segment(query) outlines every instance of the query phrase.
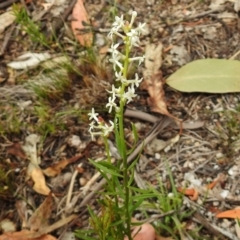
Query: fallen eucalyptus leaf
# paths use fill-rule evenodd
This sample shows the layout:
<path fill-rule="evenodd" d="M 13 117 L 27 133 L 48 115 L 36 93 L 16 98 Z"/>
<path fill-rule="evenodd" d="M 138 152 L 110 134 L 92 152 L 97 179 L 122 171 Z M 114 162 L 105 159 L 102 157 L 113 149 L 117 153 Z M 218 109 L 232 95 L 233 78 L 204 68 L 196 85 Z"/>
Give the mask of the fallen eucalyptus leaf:
<path fill-rule="evenodd" d="M 189 63 L 182 67 L 170 76 L 166 81 L 166 83 L 175 89 L 184 92 L 198 92 L 215 93 L 219 93 L 240 92 L 240 61 L 233 60 L 217 59 L 201 59 Z"/>

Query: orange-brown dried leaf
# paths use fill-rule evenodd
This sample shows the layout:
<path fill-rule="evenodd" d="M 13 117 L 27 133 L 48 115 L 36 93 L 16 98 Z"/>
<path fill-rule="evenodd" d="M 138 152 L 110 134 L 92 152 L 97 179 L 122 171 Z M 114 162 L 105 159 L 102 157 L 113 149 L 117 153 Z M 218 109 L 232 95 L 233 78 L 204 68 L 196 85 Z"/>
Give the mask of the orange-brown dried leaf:
<path fill-rule="evenodd" d="M 86 30 L 84 25 L 87 24 L 89 25 L 90 23 L 86 10 L 83 3 L 83 0 L 77 0 L 77 1 L 73 9 L 72 15 L 73 19 L 71 23 L 71 27 L 75 36 L 78 40 L 82 46 L 90 47 L 92 45 L 93 39 L 93 33 L 90 31 Z"/>
<path fill-rule="evenodd" d="M 143 89 L 147 90 L 150 96 L 147 100 L 148 104 L 150 107 L 152 111 L 161 113 L 161 114 L 173 117 L 168 111 L 167 109 L 167 105 L 165 99 L 165 95 L 163 87 L 164 86 L 164 82 L 162 77 L 162 73 L 160 69 L 160 68 L 162 64 L 162 44 L 160 41 L 157 45 L 153 44 L 149 44 L 146 46 L 145 55 L 145 68 L 143 72 L 144 80 L 141 85 L 141 89 Z"/>
<path fill-rule="evenodd" d="M 5 233 L 0 236 L 0 240 L 56 240 L 56 238 L 49 234 L 43 234 L 42 236 L 36 237 L 31 237 L 31 236 L 33 232 L 32 232 L 28 230 L 21 230 L 23 231 L 10 233 Z"/>
<path fill-rule="evenodd" d="M 31 163 L 30 163 L 28 167 L 28 174 L 32 179 L 34 182 L 34 184 L 33 189 L 37 192 L 44 195 L 48 195 L 50 193 L 50 189 L 49 188 L 46 184 L 45 178 L 43 173 L 41 169 L 37 166 Z"/>
<path fill-rule="evenodd" d="M 30 218 L 28 222 L 28 225 L 31 231 L 36 231 L 43 227 L 48 226 L 48 221 L 51 215 L 53 208 L 53 200 L 52 193 L 49 193 L 49 194 L 42 204 L 39 206 Z"/>
<path fill-rule="evenodd" d="M 216 179 L 213 179 L 215 180 L 211 183 L 207 185 L 207 189 L 212 189 L 218 184 L 222 184 L 226 181 L 226 177 L 225 174 L 221 173 L 220 173 Z"/>
<path fill-rule="evenodd" d="M 75 156 L 69 159 L 65 159 L 55 164 L 54 164 L 46 169 L 44 170 L 43 171 L 46 176 L 53 177 L 57 175 L 69 164 L 75 162 L 81 158 L 82 156 L 83 155 L 78 155 L 76 156 Z"/>
<path fill-rule="evenodd" d="M 240 219 L 240 209 L 238 208 L 235 209 L 226 211 L 216 214 L 216 217 L 219 218 L 227 218 Z"/>
<path fill-rule="evenodd" d="M 158 73 L 153 75 L 151 79 L 151 82 L 148 82 L 147 86 L 147 90 L 150 96 L 147 100 L 150 107 L 152 111 L 162 113 L 160 114 L 166 115 L 171 117 L 171 115 L 168 111 L 167 109 L 167 105 L 165 99 L 165 94 L 163 88 L 164 83 L 162 77 L 162 73 L 159 71 Z"/>
<path fill-rule="evenodd" d="M 193 196 L 194 195 L 196 190 L 192 188 L 187 189 L 181 188 L 176 189 L 181 193 L 187 196 Z"/>
<path fill-rule="evenodd" d="M 189 196 L 189 197 L 192 201 L 196 201 L 198 199 L 199 195 L 199 193 L 196 189 L 192 188 L 186 189 L 180 188 L 176 189 L 181 193 L 185 195 L 185 196 Z"/>

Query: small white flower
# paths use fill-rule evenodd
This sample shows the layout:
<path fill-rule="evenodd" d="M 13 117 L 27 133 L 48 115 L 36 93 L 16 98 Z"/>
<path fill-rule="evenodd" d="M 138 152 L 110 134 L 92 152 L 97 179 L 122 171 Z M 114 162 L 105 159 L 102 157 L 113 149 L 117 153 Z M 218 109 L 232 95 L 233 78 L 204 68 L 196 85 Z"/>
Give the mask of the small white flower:
<path fill-rule="evenodd" d="M 88 130 L 91 136 L 92 141 L 94 138 L 94 136 L 99 135 L 103 134 L 102 133 L 101 131 L 97 131 L 97 133 L 95 130 L 100 128 L 100 125 L 95 125 L 95 122 L 92 121 L 90 124 L 90 126 L 89 130 Z"/>
<path fill-rule="evenodd" d="M 91 132 L 94 130 L 95 124 L 93 121 L 88 125 L 90 126 L 88 131 Z"/>
<path fill-rule="evenodd" d="M 121 70 L 120 72 L 115 72 L 116 81 L 122 81 L 123 77 Z"/>
<path fill-rule="evenodd" d="M 110 31 L 108 35 L 108 38 L 112 39 L 114 33 L 115 34 L 116 33 L 118 29 L 113 27 Z"/>
<path fill-rule="evenodd" d="M 135 78 L 134 83 L 136 87 L 139 87 L 139 84 L 142 82 L 143 78 L 139 79 L 139 77 L 137 73 L 135 73 Z"/>
<path fill-rule="evenodd" d="M 139 65 L 143 62 L 144 62 L 145 59 L 145 55 L 144 55 L 140 57 L 139 58 Z"/>
<path fill-rule="evenodd" d="M 116 70 L 116 66 L 117 66 L 122 70 L 123 69 L 123 65 L 122 64 L 119 60 L 121 59 L 121 56 L 118 54 L 112 54 L 112 58 L 109 59 L 109 61 L 113 63 L 114 70 Z"/>
<path fill-rule="evenodd" d="M 96 113 L 95 114 L 95 110 L 96 109 L 92 108 L 92 112 L 87 114 L 89 115 L 89 120 L 90 120 L 94 119 L 97 123 L 98 122 L 98 118 L 96 117 L 100 114 Z"/>
<path fill-rule="evenodd" d="M 118 28 L 118 29 L 122 28 L 125 24 L 123 19 L 123 15 L 121 15 L 121 17 L 116 16 L 115 18 L 115 22 L 111 25 L 114 27 Z"/>
<path fill-rule="evenodd" d="M 132 46 L 139 46 L 140 41 L 139 40 L 138 33 L 135 29 L 131 29 L 131 31 L 126 34 L 129 38 L 130 44 Z"/>
<path fill-rule="evenodd" d="M 147 32 L 145 28 L 146 23 L 139 23 L 138 27 L 135 29 L 138 31 L 138 35 L 142 35 L 140 34 L 145 33 Z"/>
<path fill-rule="evenodd" d="M 117 49 L 118 48 L 120 44 L 113 44 L 110 46 L 112 47 L 107 50 L 113 54 L 117 54 L 118 56 L 119 52 Z"/>
<path fill-rule="evenodd" d="M 93 140 L 94 140 L 94 136 L 102 135 L 102 131 L 97 131 L 99 132 L 90 132 L 91 138 Z"/>
<path fill-rule="evenodd" d="M 132 14 L 131 20 L 129 26 L 131 28 L 136 17 L 137 16 L 137 12 L 135 11 L 133 11 Z"/>
<path fill-rule="evenodd" d="M 106 105 L 107 108 L 109 108 L 109 113 L 113 112 L 112 111 L 112 108 L 116 108 L 117 106 L 115 102 L 115 98 L 116 100 L 115 96 L 110 97 L 108 99 L 108 103 Z"/>
<path fill-rule="evenodd" d="M 110 132 L 112 132 L 114 128 L 114 124 L 111 120 L 110 122 L 109 120 L 110 126 L 106 124 L 103 126 L 102 127 L 103 132 L 103 136 L 108 136 Z"/>
<path fill-rule="evenodd" d="M 123 98 L 127 100 L 127 103 L 131 102 L 133 98 L 137 96 L 135 93 L 134 84 L 130 84 L 132 85 L 129 87 L 128 86 L 128 91 L 127 92 L 123 94 Z"/>
<path fill-rule="evenodd" d="M 146 56 L 141 56 L 137 57 L 129 58 L 130 63 L 131 62 L 135 61 L 139 61 L 139 66 L 143 61 L 144 63 L 145 57 Z"/>
<path fill-rule="evenodd" d="M 112 90 L 111 91 L 107 90 L 107 92 L 108 92 L 113 95 L 111 96 L 115 98 L 115 96 L 119 97 L 120 96 L 121 88 L 122 87 L 115 88 L 114 84 L 113 86 L 112 84 Z"/>

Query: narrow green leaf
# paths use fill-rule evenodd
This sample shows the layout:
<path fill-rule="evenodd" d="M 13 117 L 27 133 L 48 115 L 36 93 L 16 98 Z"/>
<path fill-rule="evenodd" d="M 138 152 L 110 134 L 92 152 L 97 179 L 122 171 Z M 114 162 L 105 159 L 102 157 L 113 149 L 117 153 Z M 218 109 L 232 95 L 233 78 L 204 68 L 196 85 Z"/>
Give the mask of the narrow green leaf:
<path fill-rule="evenodd" d="M 98 170 L 99 168 L 99 172 L 100 171 L 106 174 L 106 173 L 110 174 L 114 176 L 123 177 L 122 175 L 118 173 L 116 169 L 113 169 L 113 168 L 112 164 L 110 168 L 110 164 L 107 166 L 106 167 L 107 163 L 108 162 L 103 162 L 106 163 L 106 164 L 102 164 L 104 163 L 102 162 L 95 162 L 91 160 L 89 160 Z"/>
<path fill-rule="evenodd" d="M 233 60 L 217 59 L 201 59 L 189 63 L 185 65 L 178 70 L 169 77 L 166 81 L 167 84 L 173 88 L 183 92 L 198 92 L 215 93 L 219 93 L 240 92 L 240 61 Z"/>
<path fill-rule="evenodd" d="M 129 209 L 129 212 L 133 213 L 142 203 L 144 200 L 145 199 L 137 199 L 139 200 L 135 203 L 134 202 L 134 206 L 133 204 Z"/>

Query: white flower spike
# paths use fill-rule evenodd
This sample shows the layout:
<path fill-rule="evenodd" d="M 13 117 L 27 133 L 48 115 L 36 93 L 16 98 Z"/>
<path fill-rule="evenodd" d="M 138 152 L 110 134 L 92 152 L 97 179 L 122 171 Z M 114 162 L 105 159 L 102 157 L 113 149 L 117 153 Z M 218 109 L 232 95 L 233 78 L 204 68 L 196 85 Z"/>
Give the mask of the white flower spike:
<path fill-rule="evenodd" d="M 119 82 L 120 86 L 116 88 L 113 84 L 111 91 L 107 90 L 110 94 L 106 107 L 110 113 L 114 110 L 115 112 L 120 113 L 125 104 L 131 102 L 133 98 L 137 96 L 135 93 L 135 87 L 139 87 L 139 86 L 143 78 L 139 79 L 137 72 L 135 75 L 135 79 L 127 79 L 127 74 L 129 63 L 137 60 L 139 65 L 144 61 L 145 57 L 143 56 L 138 56 L 130 58 L 129 55 L 133 46 L 139 46 L 140 41 L 139 38 L 140 35 L 145 32 L 145 23 L 139 23 L 137 28 L 132 27 L 137 16 L 137 12 L 133 10 L 132 14 L 130 23 L 129 23 L 123 19 L 123 15 L 120 17 L 116 17 L 111 30 L 108 36 L 113 40 L 113 35 L 117 36 L 123 39 L 125 45 L 125 49 L 126 55 L 123 54 L 118 50 L 120 45 L 119 43 L 115 44 L 113 43 L 108 51 L 111 53 L 111 57 L 109 60 L 113 65 L 115 73 L 115 81 Z M 89 131 L 93 139 L 97 135 L 101 135 L 107 137 L 114 129 L 114 122 L 110 121 L 109 124 L 105 123 L 98 115 L 93 108 L 89 116 L 89 120 L 93 120 L 90 124 Z M 115 114 L 115 122 L 119 121 Z M 120 100 L 116 103 L 116 99 Z"/>

